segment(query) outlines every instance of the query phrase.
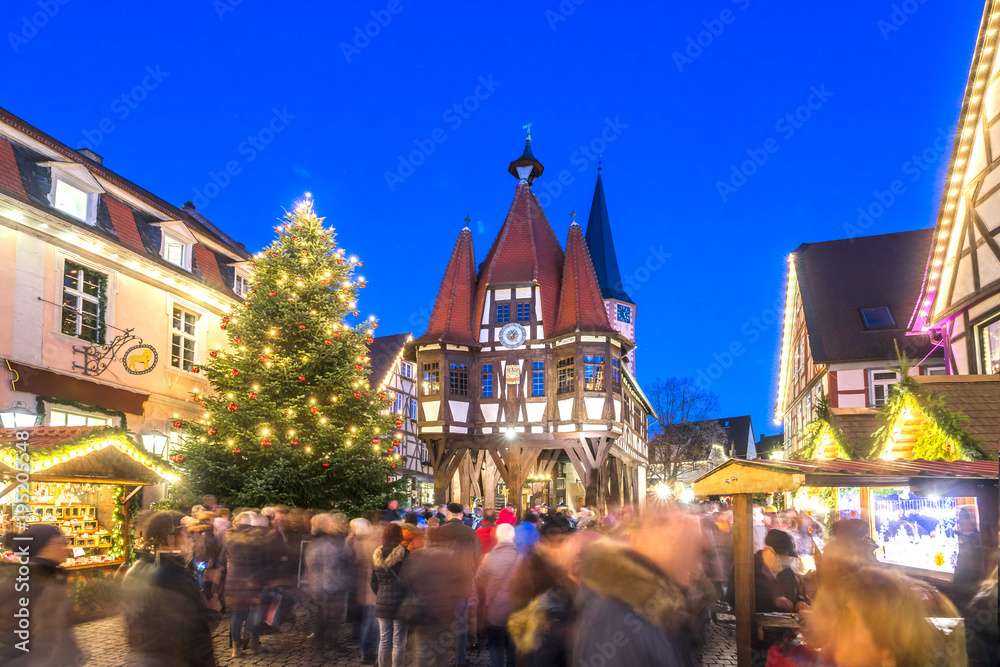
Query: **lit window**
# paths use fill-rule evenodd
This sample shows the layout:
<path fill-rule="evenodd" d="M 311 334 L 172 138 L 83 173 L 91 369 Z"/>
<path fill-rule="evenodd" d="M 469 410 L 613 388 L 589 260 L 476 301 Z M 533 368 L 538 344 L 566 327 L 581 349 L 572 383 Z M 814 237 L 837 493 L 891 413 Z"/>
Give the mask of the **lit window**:
<path fill-rule="evenodd" d="M 987 325 L 982 328 L 982 344 L 984 364 L 983 370 L 985 374 L 1000 374 L 1000 319 Z"/>
<path fill-rule="evenodd" d="M 246 297 L 250 292 L 249 282 L 247 278 L 237 272 L 235 277 L 234 286 L 234 292 L 242 297 Z M 181 251 L 181 255 L 183 258 L 183 245 Z M 172 262 L 170 263 L 175 263 L 169 259 L 167 260 Z"/>
<path fill-rule="evenodd" d="M 557 376 L 558 384 L 557 393 L 560 394 L 574 392 L 574 357 L 568 357 L 557 360 Z"/>
<path fill-rule="evenodd" d="M 887 307 L 882 306 L 873 308 L 861 308 L 860 311 L 866 329 L 876 329 L 891 328 L 895 327 L 895 323 Z"/>
<path fill-rule="evenodd" d="M 395 396 L 394 401 L 394 413 L 401 414 L 403 410 L 403 397 L 402 393 L 394 392 Z"/>
<path fill-rule="evenodd" d="M 412 378 L 413 374 L 413 365 L 407 362 L 401 362 L 401 375 L 406 378 Z"/>
<path fill-rule="evenodd" d="M 433 363 L 427 363 L 423 364 L 423 380 L 424 378 L 423 391 L 423 395 L 435 395 L 440 393 L 440 377 L 439 364 L 435 362 Z"/>
<path fill-rule="evenodd" d="M 182 268 L 187 268 L 188 245 L 164 235 L 164 251 L 163 258 L 168 262 Z"/>
<path fill-rule="evenodd" d="M 468 396 L 468 368 L 466 364 L 451 363 L 449 368 L 450 372 L 450 391 L 451 395 Z"/>
<path fill-rule="evenodd" d="M 104 344 L 105 326 L 103 320 L 102 306 L 106 296 L 107 276 L 66 260 L 64 271 L 61 332 L 65 334 L 78 337 L 89 342 L 100 344 Z"/>
<path fill-rule="evenodd" d="M 417 417 L 417 401 L 412 399 L 411 398 L 410 405 L 410 418 L 416 421 Z"/>
<path fill-rule="evenodd" d="M 190 372 L 194 365 L 196 346 L 196 328 L 198 319 L 197 315 L 174 306 L 172 317 L 171 348 L 171 367 Z"/>
<path fill-rule="evenodd" d="M 516 306 L 516 314 L 518 322 L 526 322 L 530 321 L 530 303 L 517 303 Z"/>
<path fill-rule="evenodd" d="M 49 411 L 48 416 L 49 426 L 102 426 L 111 425 L 111 419 L 107 417 L 100 417 L 84 414 L 53 409 Z"/>
<path fill-rule="evenodd" d="M 618 304 L 617 307 L 617 320 L 626 323 L 630 323 L 631 319 L 631 307 L 626 305 Z"/>
<path fill-rule="evenodd" d="M 493 398 L 493 371 L 492 364 L 483 364 L 482 369 L 482 398 Z"/>
<path fill-rule="evenodd" d="M 53 206 L 57 209 L 73 217 L 85 222 L 90 222 L 90 204 L 92 195 L 58 178 L 55 184 Z"/>
<path fill-rule="evenodd" d="M 619 359 L 613 357 L 611 361 L 612 367 L 612 388 L 615 393 L 621 393 L 621 381 L 620 364 Z"/>
<path fill-rule="evenodd" d="M 532 364 L 532 396 L 545 396 L 545 382 L 544 361 L 534 361 Z"/>
<path fill-rule="evenodd" d="M 510 308 L 508 303 L 503 305 L 497 305 L 497 323 L 504 323 L 509 322 Z"/>
<path fill-rule="evenodd" d="M 584 356 L 584 370 L 585 390 L 590 391 L 604 391 L 604 379 L 603 356 Z"/>
<path fill-rule="evenodd" d="M 898 381 L 899 377 L 897 373 L 892 371 L 876 371 L 872 373 L 872 395 L 874 407 L 883 407 L 889 399 L 890 387 Z"/>

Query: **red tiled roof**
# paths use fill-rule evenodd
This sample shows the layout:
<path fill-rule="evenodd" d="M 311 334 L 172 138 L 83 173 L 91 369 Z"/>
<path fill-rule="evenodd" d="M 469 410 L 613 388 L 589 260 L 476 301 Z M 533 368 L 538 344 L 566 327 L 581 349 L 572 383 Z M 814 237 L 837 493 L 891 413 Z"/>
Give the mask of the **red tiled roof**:
<path fill-rule="evenodd" d="M 580 225 L 573 223 L 569 228 L 565 259 L 562 275 L 558 314 L 554 328 L 549 335 L 554 336 L 578 331 L 591 332 L 610 332 L 614 330 L 609 321 L 589 251 Z"/>
<path fill-rule="evenodd" d="M 64 443 L 85 434 L 105 430 L 111 430 L 111 426 L 69 426 L 55 427 L 37 426 L 26 429 L 22 428 L 7 429 L 0 427 L 0 445 L 17 443 L 16 433 L 27 430 L 30 434 L 28 441 L 31 450 L 47 449 Z"/>
<path fill-rule="evenodd" d="M 816 363 L 892 359 L 896 357 L 893 341 L 899 340 L 900 348 L 911 358 L 921 359 L 932 349 L 927 336 L 906 336 L 907 321 L 920 291 L 923 274 L 923 264 L 933 237 L 933 230 L 924 229 L 889 234 L 804 244 L 794 251 L 795 268 L 799 283 L 811 352 Z M 859 308 L 888 307 L 896 326 L 890 329 L 866 330 Z"/>
<path fill-rule="evenodd" d="M 487 285 L 494 284 L 535 282 L 540 286 L 542 306 L 542 320 L 547 330 L 556 317 L 559 287 L 563 267 L 564 255 L 562 248 L 543 211 L 527 182 L 519 182 L 510 210 L 479 272 L 475 309 L 476 316 L 482 317 Z"/>
<path fill-rule="evenodd" d="M 476 284 L 475 258 L 471 231 L 467 227 L 460 232 L 444 275 L 427 331 L 417 342 L 442 341 L 466 345 L 478 345 L 478 339 L 472 310 Z"/>
<path fill-rule="evenodd" d="M 998 478 L 998 461 L 951 461 L 918 459 L 906 461 L 900 460 L 854 460 L 834 459 L 832 460 L 783 460 L 779 462 L 756 460 L 751 462 L 771 466 L 793 468 L 807 474 L 837 474 L 898 477 L 965 477 Z"/>
<path fill-rule="evenodd" d="M 199 269 L 204 280 L 212 286 L 225 292 L 232 292 L 232 286 L 227 284 L 223 278 L 218 265 L 217 257 L 214 252 L 202 245 L 197 243 L 193 245 L 193 253 Z"/>
<path fill-rule="evenodd" d="M 27 196 L 13 150 L 12 145 L 6 140 L 0 137 L 0 191 L 13 195 L 22 200 L 27 200 Z"/>
<path fill-rule="evenodd" d="M 115 232 L 122 244 L 142 254 L 147 252 L 139 233 L 132 210 L 130 207 L 111 196 L 107 195 L 105 200 Z"/>

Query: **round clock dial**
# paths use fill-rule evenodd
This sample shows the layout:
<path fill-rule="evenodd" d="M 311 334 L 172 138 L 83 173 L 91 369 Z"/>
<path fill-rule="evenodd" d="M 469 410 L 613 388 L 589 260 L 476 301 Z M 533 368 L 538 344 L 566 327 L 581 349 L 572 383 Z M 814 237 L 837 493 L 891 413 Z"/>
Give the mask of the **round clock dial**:
<path fill-rule="evenodd" d="M 514 348 L 523 344 L 526 339 L 526 332 L 524 328 L 521 324 L 515 322 L 511 322 L 504 325 L 500 330 L 500 341 L 506 348 Z"/>

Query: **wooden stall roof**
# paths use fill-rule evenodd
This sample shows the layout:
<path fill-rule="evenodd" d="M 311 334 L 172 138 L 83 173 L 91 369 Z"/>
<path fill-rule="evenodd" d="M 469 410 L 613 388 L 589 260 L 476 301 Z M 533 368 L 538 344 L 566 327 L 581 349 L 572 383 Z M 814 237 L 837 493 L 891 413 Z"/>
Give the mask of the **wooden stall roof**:
<path fill-rule="evenodd" d="M 32 464 L 31 480 L 39 482 L 78 482 L 111 483 L 137 485 L 149 485 L 173 477 L 169 464 L 155 459 L 135 443 L 130 433 L 122 429 L 105 426 L 47 427 L 38 426 L 24 429 L 0 429 L 0 475 L 11 477 L 17 474 L 13 457 L 17 431 L 28 431 Z M 67 449 L 72 444 L 79 445 Z"/>
<path fill-rule="evenodd" d="M 998 479 L 998 461 L 890 460 L 798 460 L 772 461 L 731 459 L 724 464 L 700 477 L 693 484 L 695 496 L 794 491 L 801 487 L 906 486 L 926 480 L 967 481 Z"/>

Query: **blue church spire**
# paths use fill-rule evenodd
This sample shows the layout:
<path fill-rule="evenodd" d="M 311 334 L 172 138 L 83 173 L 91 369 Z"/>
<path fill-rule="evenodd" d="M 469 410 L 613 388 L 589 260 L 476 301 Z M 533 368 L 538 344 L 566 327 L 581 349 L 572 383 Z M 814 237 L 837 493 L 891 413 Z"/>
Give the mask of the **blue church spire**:
<path fill-rule="evenodd" d="M 631 304 L 635 303 L 624 290 L 615 251 L 601 175 L 599 167 L 595 190 L 586 230 L 585 238 L 594 266 L 603 299 L 613 299 Z"/>

